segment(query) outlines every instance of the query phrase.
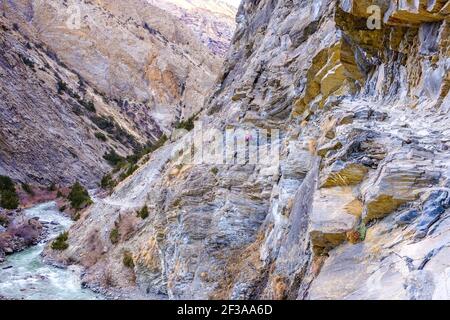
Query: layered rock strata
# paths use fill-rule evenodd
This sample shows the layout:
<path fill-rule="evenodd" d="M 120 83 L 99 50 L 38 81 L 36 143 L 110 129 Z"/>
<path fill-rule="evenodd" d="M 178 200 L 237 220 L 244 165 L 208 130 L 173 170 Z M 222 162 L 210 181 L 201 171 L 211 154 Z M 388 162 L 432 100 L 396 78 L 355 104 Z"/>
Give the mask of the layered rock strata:
<path fill-rule="evenodd" d="M 220 78 L 200 118 L 206 128 L 241 130 L 276 128 L 280 130 L 280 162 L 265 163 L 181 164 L 178 149 L 186 145 L 184 139 L 172 141 L 154 153 L 145 166 L 117 187 L 111 196 L 97 203 L 70 231 L 68 250 L 60 255 L 48 250 L 47 257 L 87 266 L 86 283 L 135 289 L 152 297 L 172 298 L 281 299 L 448 299 L 449 251 L 449 122 L 449 1 L 374 1 L 244 0 L 239 9 L 237 29 Z M 372 30 L 367 23 L 371 16 L 367 7 L 374 4 L 380 9 L 381 28 Z M 252 144 L 250 137 L 229 150 L 231 157 Z M 133 268 L 125 267 L 122 260 L 125 251 L 133 256 Z M 149 215 L 146 219 L 137 218 L 135 212 L 148 205 Z M 119 243 L 110 243 L 112 229 L 119 229 Z"/>
<path fill-rule="evenodd" d="M 174 13 L 154 6 L 143 0 L 117 1 L 18 1 L 3 1 L 0 7 L 2 46 L 0 72 L 1 89 L 0 172 L 22 182 L 45 184 L 53 182 L 65 185 L 77 180 L 91 187 L 96 186 L 99 180 L 110 168 L 102 157 L 113 148 L 119 155 L 127 155 L 140 146 L 153 143 L 164 134 L 169 135 L 177 124 L 197 114 L 202 108 L 204 98 L 217 76 L 222 58 L 212 53 L 188 24 Z M 228 23 L 219 26 L 221 31 L 234 25 L 229 12 L 220 18 Z M 215 14 L 214 6 L 210 6 L 210 11 L 201 13 L 204 17 Z M 223 41 L 221 51 L 227 45 Z"/>

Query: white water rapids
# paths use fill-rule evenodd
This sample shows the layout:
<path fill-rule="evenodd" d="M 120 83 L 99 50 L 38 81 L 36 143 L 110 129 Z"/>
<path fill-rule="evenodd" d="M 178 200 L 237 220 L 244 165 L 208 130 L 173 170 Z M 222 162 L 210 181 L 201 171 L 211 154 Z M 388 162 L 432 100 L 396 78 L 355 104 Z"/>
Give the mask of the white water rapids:
<path fill-rule="evenodd" d="M 8 256 L 5 262 L 0 264 L 0 295 L 8 299 L 44 300 L 82 300 L 101 299 L 101 297 L 90 290 L 82 288 L 80 279 L 81 269 L 75 266 L 71 266 L 66 269 L 59 268 L 43 263 L 41 254 L 46 244 L 53 239 L 59 234 L 70 227 L 72 223 L 71 219 L 60 213 L 55 202 L 48 202 L 26 210 L 26 215 L 31 218 L 38 217 L 40 221 L 48 225 L 48 235 L 46 239 L 38 244 L 21 252 Z"/>

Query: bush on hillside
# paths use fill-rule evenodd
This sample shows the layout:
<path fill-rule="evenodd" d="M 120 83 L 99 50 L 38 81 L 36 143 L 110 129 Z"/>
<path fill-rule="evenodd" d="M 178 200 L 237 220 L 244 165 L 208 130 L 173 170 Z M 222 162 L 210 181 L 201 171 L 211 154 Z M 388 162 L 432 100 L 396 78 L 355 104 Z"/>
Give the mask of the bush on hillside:
<path fill-rule="evenodd" d="M 32 188 L 29 184 L 25 183 L 22 183 L 22 188 L 26 193 L 30 195 L 34 195 L 34 192 Z"/>
<path fill-rule="evenodd" d="M 146 204 L 142 209 L 137 212 L 138 217 L 143 218 L 141 219 L 146 219 L 149 215 L 148 207 Z"/>
<path fill-rule="evenodd" d="M 107 137 L 101 132 L 96 132 L 95 135 L 96 138 L 104 142 L 106 142 L 107 141 Z"/>
<path fill-rule="evenodd" d="M 120 181 L 122 181 L 129 177 L 130 176 L 136 171 L 139 169 L 139 166 L 135 164 L 129 164 L 127 170 L 120 175 Z"/>
<path fill-rule="evenodd" d="M 195 116 L 193 116 L 185 120 L 180 122 L 176 125 L 176 129 L 184 129 L 188 131 L 192 131 L 190 130 L 194 129 L 194 122 Z"/>
<path fill-rule="evenodd" d="M 70 192 L 68 196 L 68 199 L 71 205 L 71 207 L 77 210 L 81 209 L 86 206 L 92 204 L 92 201 L 87 190 L 78 182 L 76 182 L 72 187 Z"/>
<path fill-rule="evenodd" d="M 123 254 L 123 264 L 128 268 L 134 268 L 134 263 L 133 258 L 131 252 L 127 251 L 126 250 Z"/>
<path fill-rule="evenodd" d="M 82 106 L 90 112 L 93 113 L 97 112 L 96 111 L 95 105 L 93 101 L 90 101 L 82 100 L 80 98 L 79 102 Z"/>
<path fill-rule="evenodd" d="M 100 183 L 101 187 L 104 189 L 108 190 L 114 188 L 117 183 L 114 179 L 113 179 L 111 174 L 106 174 L 102 179 Z"/>
<path fill-rule="evenodd" d="M 3 191 L 1 194 L 0 207 L 4 208 L 5 209 L 13 210 L 18 208 L 20 203 L 16 192 L 8 191 Z"/>
<path fill-rule="evenodd" d="M 10 178 L 6 176 L 0 176 L 0 190 L 14 190 L 15 188 L 14 183 L 11 178 Z"/>
<path fill-rule="evenodd" d="M 54 250 L 62 251 L 67 249 L 69 246 L 67 242 L 68 238 L 68 232 L 63 232 L 52 242 L 51 247 Z"/>
<path fill-rule="evenodd" d="M 58 94 L 60 94 L 60 95 L 67 90 L 67 82 L 66 84 L 63 80 L 59 79 L 57 83 L 57 86 Z"/>
<path fill-rule="evenodd" d="M 19 198 L 16 191 L 14 183 L 11 178 L 10 178 L 6 176 L 0 176 L 0 207 L 11 210 L 16 209 L 19 207 L 20 201 L 19 203 Z"/>
<path fill-rule="evenodd" d="M 110 240 L 112 244 L 117 244 L 119 241 L 120 236 L 119 231 L 117 228 L 115 228 L 111 230 L 110 236 Z"/>
<path fill-rule="evenodd" d="M 124 158 L 117 154 L 115 150 L 111 149 L 111 151 L 104 154 L 103 158 L 112 166 L 116 166 L 117 165 L 124 160 Z"/>

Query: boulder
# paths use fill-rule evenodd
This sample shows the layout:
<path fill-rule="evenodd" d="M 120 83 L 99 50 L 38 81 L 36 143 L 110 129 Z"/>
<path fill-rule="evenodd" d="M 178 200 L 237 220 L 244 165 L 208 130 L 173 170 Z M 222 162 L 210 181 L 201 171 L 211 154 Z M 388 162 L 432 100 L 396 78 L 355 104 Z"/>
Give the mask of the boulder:
<path fill-rule="evenodd" d="M 312 210 L 310 216 L 310 227 L 309 232 L 313 249 L 316 254 L 322 254 L 337 246 L 345 241 L 347 232 L 355 228 L 359 220 L 359 216 L 351 213 L 355 213 L 352 208 L 357 200 L 353 194 L 351 188 L 335 187 L 333 188 L 325 188 L 317 190 L 314 195 Z"/>
<path fill-rule="evenodd" d="M 423 238 L 427 233 L 429 229 L 435 222 L 439 220 L 440 216 L 444 213 L 446 209 L 450 207 L 450 199 L 448 191 L 444 190 L 436 190 L 429 193 L 428 198 L 425 202 L 423 206 L 422 213 L 419 218 L 416 227 L 416 238 Z"/>
<path fill-rule="evenodd" d="M 364 222 L 368 222 L 374 219 L 382 218 L 391 213 L 403 204 L 417 199 L 423 190 L 437 182 L 440 175 L 437 171 L 432 170 L 432 164 L 429 160 L 420 158 L 411 154 L 405 159 L 402 155 L 398 153 L 378 168 L 377 172 L 364 184 L 363 189 L 365 207 L 364 208 L 363 218 Z"/>

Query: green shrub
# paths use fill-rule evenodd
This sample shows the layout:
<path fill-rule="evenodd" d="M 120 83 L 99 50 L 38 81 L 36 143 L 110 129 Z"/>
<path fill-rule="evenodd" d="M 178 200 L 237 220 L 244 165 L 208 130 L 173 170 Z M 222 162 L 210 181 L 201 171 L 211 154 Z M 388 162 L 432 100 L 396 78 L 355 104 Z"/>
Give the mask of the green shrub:
<path fill-rule="evenodd" d="M 117 165 L 122 161 L 124 160 L 124 158 L 117 154 L 115 150 L 112 149 L 108 154 L 108 152 L 104 154 L 103 158 L 112 166 L 116 166 Z"/>
<path fill-rule="evenodd" d="M 194 129 L 194 124 L 195 116 L 191 116 L 191 117 L 185 120 L 180 122 L 176 125 L 176 129 L 184 129 L 188 131 L 192 131 L 190 130 Z"/>
<path fill-rule="evenodd" d="M 67 90 L 67 83 L 66 83 L 60 79 L 59 79 L 57 83 L 57 86 L 58 94 L 60 94 L 60 95 Z"/>
<path fill-rule="evenodd" d="M 94 113 L 96 112 L 96 110 L 94 102 L 92 101 L 79 100 L 79 103 L 89 111 L 89 112 Z"/>
<path fill-rule="evenodd" d="M 366 237 L 367 229 L 366 225 L 362 222 L 361 223 L 358 228 L 358 232 L 360 236 L 360 240 L 363 241 L 364 241 Z"/>
<path fill-rule="evenodd" d="M 115 228 L 111 230 L 110 235 L 110 240 L 112 244 L 117 244 L 119 242 L 120 234 L 118 229 L 116 228 Z"/>
<path fill-rule="evenodd" d="M 87 190 L 78 182 L 76 182 L 72 187 L 70 192 L 68 196 L 68 200 L 70 201 L 71 207 L 77 210 L 81 209 L 85 206 L 92 204 L 92 201 L 89 195 Z"/>
<path fill-rule="evenodd" d="M 149 215 L 148 207 L 146 204 L 142 209 L 137 212 L 137 216 L 143 219 L 146 219 Z"/>
<path fill-rule="evenodd" d="M 219 171 L 217 167 L 214 167 L 210 170 L 212 174 L 217 175 Z"/>
<path fill-rule="evenodd" d="M 20 203 L 19 198 L 16 191 L 14 183 L 11 178 L 10 178 L 6 176 L 0 176 L 0 207 L 7 209 L 13 210 L 18 208 Z"/>
<path fill-rule="evenodd" d="M 46 189 L 50 192 L 53 192 L 57 190 L 57 188 L 55 184 L 56 183 L 51 183 L 49 187 Z"/>
<path fill-rule="evenodd" d="M 134 268 L 134 263 L 132 255 L 130 251 L 125 251 L 123 254 L 123 264 L 128 268 Z"/>
<path fill-rule="evenodd" d="M 177 198 L 173 203 L 172 206 L 174 207 L 178 207 L 180 206 L 182 201 L 181 198 Z"/>
<path fill-rule="evenodd" d="M 67 242 L 69 234 L 67 233 L 69 232 L 63 232 L 52 242 L 51 247 L 54 250 L 62 251 L 67 249 L 69 246 Z"/>
<path fill-rule="evenodd" d="M 34 195 L 34 192 L 32 188 L 29 184 L 23 183 L 22 184 L 22 188 L 26 193 L 30 195 Z"/>
<path fill-rule="evenodd" d="M 125 130 L 111 117 L 92 115 L 94 116 L 90 116 L 90 120 L 100 129 L 108 133 L 112 139 L 119 142 L 124 145 L 131 147 L 134 149 L 139 147 L 139 144 L 134 136 L 130 134 Z"/>
<path fill-rule="evenodd" d="M 94 116 L 90 118 L 93 122 L 98 128 L 107 132 L 110 134 L 111 134 L 114 132 L 115 124 L 113 120 L 114 119 L 104 117 L 102 116 Z"/>
<path fill-rule="evenodd" d="M 81 214 L 78 212 L 76 212 L 76 213 L 72 215 L 72 219 L 73 221 L 77 221 L 81 218 Z"/>
<path fill-rule="evenodd" d="M 57 198 L 63 198 L 64 196 L 62 192 L 58 190 L 57 194 Z"/>
<path fill-rule="evenodd" d="M 5 209 L 13 210 L 18 208 L 20 203 L 19 204 L 19 199 L 16 192 L 8 191 L 3 191 L 1 194 L 0 207 L 4 208 Z"/>
<path fill-rule="evenodd" d="M 126 167 L 127 167 L 128 163 L 126 160 L 121 160 L 123 161 L 118 162 L 112 171 L 113 174 L 117 173 L 122 169 Z"/>
<path fill-rule="evenodd" d="M 103 189 L 111 189 L 115 187 L 116 183 L 116 181 L 112 178 L 111 174 L 106 174 L 102 179 L 100 184 Z"/>
<path fill-rule="evenodd" d="M 130 134 L 119 125 L 115 122 L 115 130 L 113 134 L 112 135 L 114 139 L 124 145 L 126 145 L 135 149 L 139 147 L 139 143 L 136 140 L 134 136 Z"/>
<path fill-rule="evenodd" d="M 0 176 L 0 190 L 15 190 L 14 181 L 13 183 L 12 179 L 6 176 Z"/>
<path fill-rule="evenodd" d="M 120 179 L 121 181 L 127 178 L 132 175 L 135 171 L 139 169 L 139 166 L 134 164 L 129 164 L 128 168 L 125 172 L 120 175 Z"/>
<path fill-rule="evenodd" d="M 164 145 L 168 139 L 166 135 L 162 135 L 157 142 L 148 145 L 144 147 L 135 148 L 134 154 L 131 155 L 125 158 L 118 155 L 116 151 L 112 149 L 108 152 L 104 154 L 103 158 L 114 168 L 110 174 L 105 175 L 102 179 L 100 183 L 101 187 L 105 189 L 111 189 L 115 187 L 117 183 L 124 180 L 133 174 L 139 167 L 138 163 L 143 157 L 154 151 Z M 118 174 L 115 180 L 112 176 Z"/>
<path fill-rule="evenodd" d="M 163 135 L 162 135 L 156 143 L 152 146 L 151 151 L 152 152 L 156 151 L 158 149 L 164 145 L 168 140 L 168 138 L 165 134 Z"/>
<path fill-rule="evenodd" d="M 107 140 L 107 137 L 101 132 L 96 132 L 95 135 L 96 138 L 104 142 L 108 141 Z"/>

